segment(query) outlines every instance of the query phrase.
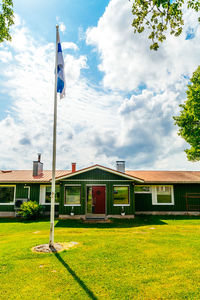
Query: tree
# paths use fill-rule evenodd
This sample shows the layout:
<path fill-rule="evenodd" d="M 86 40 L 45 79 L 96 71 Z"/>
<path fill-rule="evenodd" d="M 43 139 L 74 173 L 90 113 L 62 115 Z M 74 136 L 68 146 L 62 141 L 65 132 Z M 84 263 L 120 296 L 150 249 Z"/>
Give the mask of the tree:
<path fill-rule="evenodd" d="M 159 43 L 163 42 L 166 38 L 166 31 L 170 28 L 170 34 L 175 36 L 179 36 L 182 32 L 182 27 L 184 23 L 183 16 L 183 3 L 187 4 L 187 9 L 194 9 L 197 13 L 200 9 L 200 1 L 198 0 L 144 0 L 134 0 L 132 8 L 132 13 L 134 17 L 132 25 L 134 29 L 134 33 L 138 32 L 139 33 L 143 32 L 146 29 L 150 29 L 151 32 L 148 38 L 152 40 L 152 45 L 151 43 L 150 49 L 157 50 L 159 47 Z M 200 18 L 198 20 L 200 23 Z"/>
<path fill-rule="evenodd" d="M 0 43 L 6 40 L 11 40 L 11 37 L 9 31 L 11 25 L 14 24 L 14 20 L 13 5 L 13 1 L 11 0 L 2 0 L 1 4 L 0 19 Z"/>
<path fill-rule="evenodd" d="M 188 160 L 195 161 L 200 161 L 200 65 L 193 74 L 192 79 L 191 77 L 191 82 L 188 86 L 187 95 L 187 99 L 184 104 L 179 105 L 182 109 L 179 116 L 174 117 L 175 123 L 177 125 L 180 127 L 178 134 L 184 138 L 186 142 L 190 144 L 191 148 L 185 150 Z"/>

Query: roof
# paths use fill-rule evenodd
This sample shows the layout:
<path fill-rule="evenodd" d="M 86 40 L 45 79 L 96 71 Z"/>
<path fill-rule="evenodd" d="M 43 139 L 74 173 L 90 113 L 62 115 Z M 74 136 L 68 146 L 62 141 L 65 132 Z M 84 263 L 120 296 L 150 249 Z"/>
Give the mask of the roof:
<path fill-rule="evenodd" d="M 38 176 L 33 176 L 33 171 L 31 170 L 11 170 L 9 171 L 0 171 L 0 182 L 29 182 L 36 183 L 38 182 L 43 183 L 49 183 L 52 177 L 52 171 L 50 170 L 44 170 L 42 174 Z M 56 177 L 66 175 L 72 171 L 62 170 L 57 170 L 56 173 Z"/>
<path fill-rule="evenodd" d="M 79 170 L 73 173 L 69 170 L 56 170 L 56 178 L 61 179 L 73 176 L 91 170 L 95 168 L 99 168 L 125 177 L 139 182 L 143 182 L 151 184 L 156 183 L 200 183 L 200 171 L 143 171 L 139 170 L 135 171 L 131 170 L 127 170 L 126 173 L 119 172 L 115 170 L 105 167 L 99 165 L 95 165 L 90 167 Z M 52 170 L 44 170 L 42 175 L 38 176 L 33 176 L 32 170 L 9 170 L 5 171 L 0 171 L 0 183 L 15 183 L 19 182 L 32 183 L 50 183 L 52 176 Z"/>
<path fill-rule="evenodd" d="M 138 170 L 139 171 L 133 171 L 129 170 L 131 171 L 126 171 L 126 174 L 139 177 L 143 179 L 146 183 L 200 183 L 200 172 L 198 171 L 142 171 Z"/>

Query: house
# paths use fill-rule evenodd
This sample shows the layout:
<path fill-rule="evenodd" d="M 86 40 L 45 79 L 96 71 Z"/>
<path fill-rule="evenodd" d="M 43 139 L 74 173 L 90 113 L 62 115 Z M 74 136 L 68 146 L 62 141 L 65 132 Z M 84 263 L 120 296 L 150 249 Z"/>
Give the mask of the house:
<path fill-rule="evenodd" d="M 56 215 L 62 218 L 107 218 L 114 217 L 133 218 L 135 214 L 172 214 L 176 215 L 191 214 L 200 214 L 200 172 L 196 171 L 137 171 L 125 170 L 125 161 L 118 161 L 115 169 L 108 168 L 100 165 L 94 165 L 80 170 L 76 170 L 76 164 L 72 162 L 72 169 L 67 171 L 63 170 L 56 171 L 56 184 L 55 207 Z M 22 202 L 30 200 L 36 201 L 42 205 L 47 215 L 50 210 L 51 188 L 51 171 L 43 170 L 43 165 L 39 154 L 38 160 L 33 162 L 33 170 L 12 170 L 0 171 L 0 216 L 15 216 L 17 210 Z"/>

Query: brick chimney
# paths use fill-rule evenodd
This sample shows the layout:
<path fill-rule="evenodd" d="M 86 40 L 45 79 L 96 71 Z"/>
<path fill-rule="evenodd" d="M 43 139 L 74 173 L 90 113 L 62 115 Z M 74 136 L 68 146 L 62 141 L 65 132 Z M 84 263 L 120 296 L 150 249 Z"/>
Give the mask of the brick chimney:
<path fill-rule="evenodd" d="M 41 163 L 41 153 L 38 153 L 38 159 L 37 161 L 33 161 L 33 176 L 39 176 L 39 175 L 43 174 L 43 163 Z"/>
<path fill-rule="evenodd" d="M 72 162 L 72 173 L 76 172 L 76 163 L 74 162 Z"/>

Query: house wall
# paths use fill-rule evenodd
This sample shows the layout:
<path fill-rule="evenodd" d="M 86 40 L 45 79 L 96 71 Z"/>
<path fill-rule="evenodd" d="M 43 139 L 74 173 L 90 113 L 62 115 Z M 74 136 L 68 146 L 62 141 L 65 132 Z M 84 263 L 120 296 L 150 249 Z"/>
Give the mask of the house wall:
<path fill-rule="evenodd" d="M 135 193 L 135 211 L 138 212 L 144 211 L 157 212 L 161 211 L 160 212 L 164 211 L 169 212 L 182 212 L 187 211 L 186 202 L 186 193 L 199 193 L 200 195 L 200 184 L 175 184 L 173 185 L 174 195 L 174 205 L 153 205 L 152 202 L 152 194 L 144 193 L 145 194 Z M 166 185 L 168 184 L 163 184 Z"/>
<path fill-rule="evenodd" d="M 75 215 L 85 215 L 86 213 L 87 186 L 98 185 L 102 185 L 106 186 L 106 215 L 120 215 L 122 210 L 121 206 L 113 206 L 113 185 L 128 185 L 130 194 L 130 206 L 124 206 L 124 210 L 126 215 L 133 215 L 135 210 L 134 199 L 134 187 L 132 181 L 124 179 L 120 176 L 110 173 L 104 171 L 99 169 L 94 170 L 90 171 L 82 173 L 83 174 L 76 175 L 66 180 L 61 180 L 61 202 L 59 207 L 59 211 L 60 215 L 69 215 L 71 211 L 72 207 L 64 205 L 64 189 L 65 185 L 73 185 L 71 184 L 81 185 L 81 206 L 74 206 L 74 211 Z"/>
<path fill-rule="evenodd" d="M 40 185 L 38 184 L 13 183 L 6 184 L 2 183 L 1 185 L 15 185 L 16 187 L 15 199 L 22 198 L 26 198 L 27 196 L 27 192 L 26 188 L 23 187 L 27 186 L 30 186 L 30 198 L 32 201 L 36 201 L 39 202 Z M 7 204 L 1 204 L 0 207 L 0 212 L 14 212 L 14 206 L 12 203 L 11 205 Z"/>

